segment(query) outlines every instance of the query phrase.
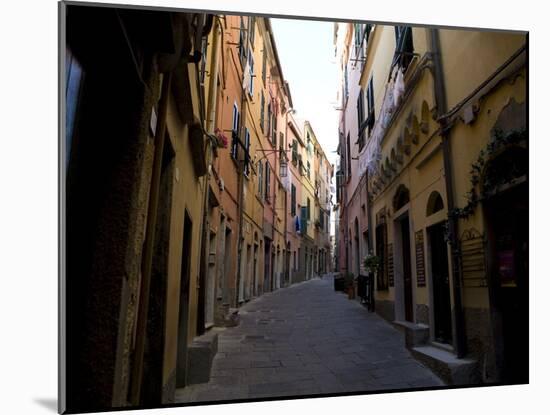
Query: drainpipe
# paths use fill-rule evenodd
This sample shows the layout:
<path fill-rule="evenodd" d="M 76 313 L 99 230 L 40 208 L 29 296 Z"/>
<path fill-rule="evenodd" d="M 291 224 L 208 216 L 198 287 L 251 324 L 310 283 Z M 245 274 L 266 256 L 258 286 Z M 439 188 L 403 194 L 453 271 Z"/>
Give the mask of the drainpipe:
<path fill-rule="evenodd" d="M 206 290 L 209 256 L 209 231 L 210 226 L 209 215 L 210 184 L 214 146 L 212 137 L 209 135 L 213 133 L 216 109 L 214 104 L 217 88 L 218 64 L 219 40 L 218 42 L 219 32 L 217 27 L 218 18 L 214 15 L 211 27 L 216 27 L 213 34 L 213 47 L 206 113 L 206 119 L 201 120 L 202 129 L 206 127 L 206 137 L 205 148 L 207 172 L 203 180 L 204 185 L 203 202 L 203 218 L 202 222 L 200 264 L 198 291 L 198 303 L 197 324 L 196 331 L 197 335 L 201 335 L 205 333 L 206 313 Z M 199 73 L 199 62 L 195 63 L 197 73 Z M 196 80 L 199 91 L 201 87 L 197 76 Z M 205 113 L 200 113 L 203 118 Z M 207 57 L 200 57 L 204 59 Z"/>
<path fill-rule="evenodd" d="M 131 402 L 135 405 L 141 405 L 141 387 L 142 383 L 146 332 L 148 315 L 154 243 L 155 237 L 155 229 L 157 221 L 160 181 L 163 152 L 166 132 L 166 119 L 168 102 L 172 73 L 168 72 L 163 75 L 161 98 L 160 96 L 158 122 L 155 137 L 155 148 L 150 191 L 149 198 L 149 208 L 147 214 L 147 220 L 143 254 L 143 272 L 139 297 L 139 303 L 136 332 L 139 334 L 136 338 L 135 353 L 132 377 L 131 392 Z"/>
<path fill-rule="evenodd" d="M 448 212 L 452 212 L 455 207 L 452 170 L 452 160 L 449 139 L 449 127 L 446 119 L 441 116 L 447 112 L 447 102 L 444 78 L 442 66 L 439 33 L 439 29 L 429 29 L 430 33 L 430 43 L 433 62 L 433 68 L 436 108 L 441 131 L 443 156 L 444 160 L 445 182 L 448 208 Z M 453 283 L 453 289 L 454 311 L 453 316 L 455 328 L 455 346 L 458 359 L 464 357 L 466 354 L 465 331 L 464 326 L 464 314 L 462 300 L 461 274 L 460 259 L 460 249 L 457 238 L 458 228 L 458 223 L 454 216 L 448 215 L 449 232 L 449 236 L 451 247 L 451 260 Z"/>
<path fill-rule="evenodd" d="M 275 267 L 277 260 L 277 252 L 274 248 L 275 244 L 275 218 L 277 198 L 277 192 L 279 184 L 277 177 L 276 165 L 277 163 L 277 156 L 275 152 L 275 164 L 273 169 L 275 181 L 273 197 L 272 214 L 272 249 L 275 253 L 275 261 L 272 261 L 271 266 L 271 282 L 270 280 L 271 291 L 275 291 L 275 282 L 276 278 L 275 273 Z M 273 259 L 273 253 L 272 256 Z"/>
<path fill-rule="evenodd" d="M 239 224 L 237 245 L 238 247 L 237 263 L 236 294 L 235 292 L 236 303 L 236 307 L 238 307 L 239 303 L 240 281 L 242 277 L 241 272 L 241 267 L 243 243 L 243 233 L 244 211 L 243 205 L 244 199 L 244 159 L 241 163 L 238 159 L 239 189 Z M 240 115 L 241 125 L 239 131 L 244 133 L 246 122 L 246 110 L 245 112 L 246 95 L 247 91 L 241 87 L 241 117 Z M 244 144 L 239 143 L 243 149 L 245 149 Z M 240 141 L 240 134 L 238 134 L 238 140 Z M 245 74 L 243 69 L 243 71 L 243 81 Z M 243 290 L 243 298 L 244 296 L 244 288 Z"/>

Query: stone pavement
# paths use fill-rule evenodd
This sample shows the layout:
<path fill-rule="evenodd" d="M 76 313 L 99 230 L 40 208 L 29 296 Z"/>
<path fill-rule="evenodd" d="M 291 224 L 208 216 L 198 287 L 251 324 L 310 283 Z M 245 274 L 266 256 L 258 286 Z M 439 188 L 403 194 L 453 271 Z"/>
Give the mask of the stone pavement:
<path fill-rule="evenodd" d="M 405 347 L 403 334 L 376 314 L 370 313 L 356 301 L 350 300 L 342 293 L 333 290 L 333 279 L 330 275 L 320 279 L 315 279 L 265 294 L 243 306 L 239 312 L 241 319 L 239 326 L 225 329 L 219 335 L 218 353 L 214 359 L 210 382 L 191 386 L 176 391 L 176 403 L 192 402 L 324 394 L 348 392 L 363 392 L 421 387 L 444 386 L 442 381 L 413 358 Z"/>

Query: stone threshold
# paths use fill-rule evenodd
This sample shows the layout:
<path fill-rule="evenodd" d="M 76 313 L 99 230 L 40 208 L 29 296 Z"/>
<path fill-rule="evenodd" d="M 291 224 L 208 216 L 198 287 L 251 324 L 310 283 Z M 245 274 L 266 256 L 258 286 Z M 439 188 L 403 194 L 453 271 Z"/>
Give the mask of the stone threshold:
<path fill-rule="evenodd" d="M 480 383 L 479 374 L 477 368 L 478 362 L 470 358 L 457 358 L 456 355 L 440 344 L 431 344 L 427 345 L 423 345 L 410 348 L 411 353 L 415 358 L 428 367 L 448 385 L 474 385 Z"/>

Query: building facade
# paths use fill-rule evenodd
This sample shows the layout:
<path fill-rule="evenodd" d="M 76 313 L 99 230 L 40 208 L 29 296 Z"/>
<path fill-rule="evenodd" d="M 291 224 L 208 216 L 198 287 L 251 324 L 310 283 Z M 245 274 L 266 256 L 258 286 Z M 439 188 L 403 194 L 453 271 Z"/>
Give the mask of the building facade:
<path fill-rule="evenodd" d="M 176 389 L 207 381 L 217 341 L 217 328 L 238 324 L 238 307 L 255 297 L 313 276 L 320 253 L 326 248 L 326 235 L 319 235 L 317 246 L 314 230 L 316 206 L 327 206 L 315 192 L 315 174 L 322 176 L 325 183 L 332 170 L 326 159 L 315 162 L 315 154 L 325 154 L 311 138 L 306 149 L 303 129 L 292 119 L 293 107 L 289 84 L 285 81 L 269 19 L 245 16 L 120 9 L 109 7 L 61 4 L 61 16 L 67 23 L 63 76 L 67 79 L 63 103 L 67 111 L 62 116 L 64 131 L 62 169 L 65 181 L 65 273 L 67 300 L 63 307 L 63 349 L 67 351 L 66 388 L 61 407 L 74 412 L 138 406 L 154 406 L 173 401 Z M 300 211 L 307 205 L 311 211 L 305 221 Z M 304 164 L 309 163 L 307 182 Z M 314 136 L 311 125 L 306 134 Z"/>
<path fill-rule="evenodd" d="M 342 73 L 341 98 L 339 192 L 340 224 L 338 236 L 339 253 L 347 259 L 339 264 L 341 272 L 365 272 L 360 262 L 371 249 L 382 261 L 374 280 L 376 311 L 405 330 L 407 344 L 419 359 L 436 368 L 449 383 L 463 384 L 481 382 L 523 382 L 528 380 L 527 227 L 528 189 L 527 185 L 526 82 L 526 35 L 518 33 L 504 33 L 361 24 L 337 24 L 337 54 Z M 455 369 L 445 362 L 458 358 Z M 467 72 L 462 67 L 464 61 L 470 66 Z"/>

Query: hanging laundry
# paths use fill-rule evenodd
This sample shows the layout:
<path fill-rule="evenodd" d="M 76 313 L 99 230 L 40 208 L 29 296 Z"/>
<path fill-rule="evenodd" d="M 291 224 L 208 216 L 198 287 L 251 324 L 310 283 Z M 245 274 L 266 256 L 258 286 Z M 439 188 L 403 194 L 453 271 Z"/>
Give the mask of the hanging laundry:
<path fill-rule="evenodd" d="M 250 64 L 248 60 L 249 59 L 247 59 L 244 70 L 243 71 L 243 90 L 251 89 L 250 88 L 250 84 L 252 80 L 250 70 Z"/>
<path fill-rule="evenodd" d="M 404 78 L 403 73 L 401 69 L 399 69 L 395 80 L 394 93 L 394 106 L 397 106 L 405 90 Z"/>

